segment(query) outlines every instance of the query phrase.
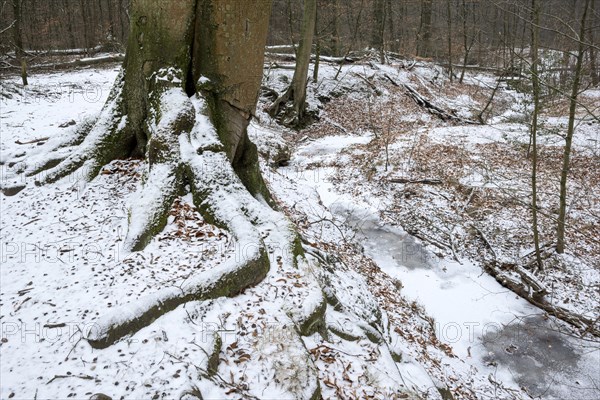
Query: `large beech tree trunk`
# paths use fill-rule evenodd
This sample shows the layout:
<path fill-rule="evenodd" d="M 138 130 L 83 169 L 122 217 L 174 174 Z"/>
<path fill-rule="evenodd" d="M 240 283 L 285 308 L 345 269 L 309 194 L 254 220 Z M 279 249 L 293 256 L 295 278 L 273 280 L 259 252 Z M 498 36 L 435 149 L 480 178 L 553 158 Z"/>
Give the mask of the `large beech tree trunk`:
<path fill-rule="evenodd" d="M 211 117 L 228 156 L 241 179 L 251 193 L 261 195 L 269 201 L 270 197 L 259 171 L 256 146 L 248 140 L 246 129 L 255 111 L 262 79 L 264 52 L 270 17 L 271 0 L 240 1 L 236 0 L 198 0 L 192 59 L 192 75 L 195 83 L 202 77 L 210 79 L 207 83 L 201 85 L 197 88 L 209 102 L 211 107 Z M 192 85 L 188 85 L 189 92 Z"/>
<path fill-rule="evenodd" d="M 178 133 L 191 130 L 192 121 L 181 120 L 171 138 L 160 138 L 152 132 L 153 126 L 160 118 L 160 95 L 170 88 L 179 88 L 191 97 L 198 93 L 209 103 L 208 113 L 232 165 L 244 184 L 252 194 L 259 194 L 269 202 L 270 197 L 258 170 L 256 147 L 248 140 L 246 129 L 254 112 L 261 80 L 264 49 L 270 12 L 270 0 L 239 1 L 235 0 L 181 0 L 175 1 L 147 0 L 132 0 L 130 8 L 131 23 L 123 71 L 104 109 L 110 121 L 104 121 L 108 135 L 98 132 L 102 137 L 90 154 L 79 154 L 69 159 L 59 168 L 53 170 L 45 176 L 45 181 L 53 181 L 66 175 L 86 162 L 90 163 L 88 170 L 90 178 L 96 175 L 102 166 L 114 159 L 131 156 L 148 158 L 150 165 L 163 160 L 178 144 L 169 145 L 168 141 L 174 142 Z M 114 109 L 111 114 L 106 112 L 110 104 Z"/>
<path fill-rule="evenodd" d="M 165 2 L 160 0 L 133 0 L 130 7 L 131 25 L 124 68 L 123 113 L 128 116 L 128 129 L 135 138 L 135 154 L 144 155 L 151 136 L 145 124 L 152 106 L 149 95 L 155 89 L 156 79 L 150 79 L 163 69 L 173 68 L 180 86 L 190 97 L 199 90 L 211 103 L 211 117 L 218 126 L 218 134 L 226 147 L 226 151 L 234 165 L 242 158 L 249 146 L 245 132 L 250 118 L 254 113 L 261 79 L 264 48 L 270 10 L 270 0 L 241 1 L 233 0 L 182 0 Z M 196 82 L 202 77 L 208 78 L 199 87 Z"/>

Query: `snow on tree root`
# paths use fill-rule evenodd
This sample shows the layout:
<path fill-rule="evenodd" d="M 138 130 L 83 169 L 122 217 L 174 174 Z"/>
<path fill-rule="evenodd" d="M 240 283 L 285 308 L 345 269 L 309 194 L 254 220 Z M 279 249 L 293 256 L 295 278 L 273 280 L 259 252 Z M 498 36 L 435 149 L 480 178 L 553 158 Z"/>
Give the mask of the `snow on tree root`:
<path fill-rule="evenodd" d="M 7 165 L 3 172 L 3 178 L 0 184 L 0 190 L 7 196 L 15 195 L 25 188 L 29 180 L 39 181 L 46 171 L 57 166 L 65 160 L 73 152 L 73 148 L 81 143 L 94 125 L 96 118 L 87 118 L 75 128 L 68 129 L 62 134 L 36 140 L 37 146 L 25 151 L 20 150 L 11 152 L 4 154 L 0 158 L 0 165 Z"/>
<path fill-rule="evenodd" d="M 169 163 L 163 163 L 153 166 L 147 175 L 145 181 L 135 197 L 135 204 L 130 207 L 129 214 L 129 227 L 124 246 L 125 251 L 140 251 L 149 243 L 151 239 L 163 229 L 167 221 L 167 213 L 179 192 L 181 179 L 180 174 L 176 165 Z"/>
<path fill-rule="evenodd" d="M 163 229 L 167 221 L 168 212 L 176 197 L 182 190 L 183 183 L 182 168 L 180 164 L 178 135 L 182 133 L 189 133 L 195 124 L 195 115 L 193 106 L 185 93 L 179 88 L 168 88 L 163 91 L 157 91 L 156 98 L 152 100 L 156 105 L 150 112 L 152 121 L 148 126 L 152 131 L 150 140 L 148 144 L 148 167 L 143 184 L 135 198 L 135 203 L 129 208 L 130 221 L 128 233 L 124 246 L 125 250 L 140 251 L 148 244 L 151 239 Z"/>
<path fill-rule="evenodd" d="M 125 145 L 129 140 L 125 137 L 127 117 L 121 115 L 122 74 L 117 80 L 114 88 L 98 119 L 76 151 L 57 165 L 44 171 L 39 169 L 34 172 L 38 175 L 44 172 L 43 176 L 39 176 L 35 185 L 42 185 L 55 182 L 78 170 L 82 173 L 81 178 L 87 181 L 95 177 L 103 166 L 115 159 L 128 157 L 130 149 Z"/>
<path fill-rule="evenodd" d="M 262 281 L 268 272 L 271 265 L 260 233 L 249 218 L 256 219 L 255 210 L 268 207 L 260 203 L 249 194 L 233 170 L 224 152 L 214 152 L 216 135 L 207 117 L 200 112 L 196 116 L 191 136 L 184 128 L 174 130 L 180 133 L 178 140 L 182 166 L 174 164 L 175 156 L 171 157 L 160 151 L 152 158 L 159 160 L 159 164 L 151 165 L 146 184 L 141 190 L 142 203 L 132 210 L 132 220 L 141 220 L 140 225 L 131 225 L 127 245 L 135 247 L 140 245 L 149 232 L 163 227 L 160 221 L 168 210 L 169 201 L 178 186 L 177 169 L 183 170 L 190 185 L 195 203 L 208 221 L 227 228 L 236 240 L 236 254 L 208 273 L 193 277 L 180 288 L 167 288 L 140 300 L 123 306 L 100 319 L 96 327 L 88 336 L 89 343 L 96 348 L 104 348 L 150 324 L 162 315 L 189 301 L 211 299 L 224 296 L 232 296 Z M 174 124 L 179 124 L 188 118 L 182 118 L 182 110 L 188 109 L 184 103 L 190 101 L 180 89 L 178 94 L 174 91 L 166 91 L 162 96 L 163 104 L 170 103 L 170 108 L 162 108 L 160 120 L 155 130 L 155 140 L 171 140 L 160 132 L 173 132 Z M 208 137 L 209 150 L 200 149 L 197 135 Z M 171 192 L 161 190 L 166 186 Z M 149 143 L 150 152 L 153 144 Z"/>
<path fill-rule="evenodd" d="M 235 295 L 247 288 L 260 282 L 267 274 L 269 267 L 268 257 L 264 248 L 256 251 L 252 258 L 240 262 L 234 259 L 230 259 L 217 267 L 208 274 L 194 277 L 180 288 L 167 288 L 134 302 L 119 307 L 99 319 L 86 338 L 93 348 L 100 349 L 108 347 L 125 336 L 130 335 L 149 325 L 162 315 L 190 301 L 212 299 L 225 296 L 230 297 Z"/>
<path fill-rule="evenodd" d="M 305 336 L 309 336 L 317 332 L 322 335 L 326 335 L 326 327 L 325 316 L 327 308 L 327 300 L 317 279 L 307 281 L 308 286 L 304 297 L 295 301 L 288 300 L 285 306 L 290 309 L 289 316 L 294 322 L 300 335 Z M 305 258 L 301 256 L 298 268 L 303 275 L 316 277 L 317 274 Z"/>

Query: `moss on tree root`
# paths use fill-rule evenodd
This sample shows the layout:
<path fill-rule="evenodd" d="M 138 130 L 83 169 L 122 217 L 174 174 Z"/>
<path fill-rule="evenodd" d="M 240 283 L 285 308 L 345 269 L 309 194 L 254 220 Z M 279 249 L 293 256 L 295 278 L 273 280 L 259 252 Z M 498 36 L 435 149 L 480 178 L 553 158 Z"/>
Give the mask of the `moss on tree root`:
<path fill-rule="evenodd" d="M 95 177 L 103 166 L 116 159 L 138 156 L 147 158 L 150 176 L 154 168 L 174 167 L 174 176 L 157 171 L 157 176 L 168 178 L 157 196 L 148 188 L 146 200 L 155 205 L 148 214 L 133 212 L 134 218 L 145 217 L 145 221 L 130 221 L 140 225 L 129 239 L 134 251 L 141 250 L 164 228 L 172 202 L 186 185 L 190 185 L 195 204 L 206 221 L 227 229 L 239 239 L 260 248 L 247 259 L 231 266 L 210 284 L 199 283 L 179 293 L 171 289 L 163 290 L 131 318 L 117 315 L 102 326 L 106 331 L 90 337 L 89 342 L 94 348 L 104 348 L 150 324 L 156 319 L 186 302 L 234 295 L 263 280 L 270 268 L 267 252 L 258 232 L 251 226 L 262 213 L 248 213 L 245 204 L 248 192 L 275 206 L 260 172 L 256 147 L 248 139 L 247 126 L 255 109 L 263 64 L 262 50 L 266 40 L 270 8 L 268 0 L 259 3 L 231 0 L 206 0 L 201 5 L 195 0 L 170 1 L 141 0 L 132 3 L 130 14 L 132 20 L 123 71 L 118 78 L 100 116 L 77 152 L 51 168 L 39 183 L 52 183 L 84 167 L 81 178 L 89 180 Z M 179 148 L 178 140 L 196 126 L 194 105 L 188 96 L 197 95 L 196 84 L 200 77 L 207 77 L 213 86 L 201 90 L 202 96 L 209 106 L 207 111 L 223 148 L 208 150 L 221 154 L 214 159 L 228 160 L 220 177 L 227 179 L 219 186 L 210 180 L 200 166 L 207 158 L 193 159 L 194 168 L 181 158 L 187 149 Z M 322 324 L 324 309 L 320 308 L 303 323 L 300 331 L 307 332 Z M 241 230 L 226 220 L 233 212 L 244 220 Z M 234 198 L 233 211 L 220 203 L 224 196 Z M 293 245 L 294 255 L 300 255 L 302 250 L 298 240 Z M 245 63 L 244 75 L 239 73 L 239 66 Z M 241 202 L 238 198 L 240 193 L 247 193 Z"/>
<path fill-rule="evenodd" d="M 86 181 L 90 180 L 97 176 L 102 167 L 114 160 L 126 158 L 131 154 L 131 149 L 134 145 L 134 139 L 129 131 L 124 129 L 119 129 L 118 125 L 123 115 L 111 108 L 103 110 L 101 118 L 103 123 L 92 129 L 105 130 L 94 139 L 87 139 L 91 143 L 83 143 L 81 148 L 72 155 L 54 166 L 51 159 L 40 168 L 33 173 L 39 176 L 42 172 L 47 171 L 45 175 L 36 180 L 36 185 L 41 185 L 55 182 L 86 166 L 80 178 Z"/>
<path fill-rule="evenodd" d="M 330 332 L 339 337 L 345 340 L 350 341 L 356 341 L 360 340 L 363 336 L 354 335 L 347 332 L 333 325 L 330 325 L 327 327 Z"/>
<path fill-rule="evenodd" d="M 327 308 L 327 302 L 324 296 L 319 303 L 298 325 L 299 333 L 303 336 L 309 336 L 317 332 L 325 333 L 326 328 L 325 315 Z"/>

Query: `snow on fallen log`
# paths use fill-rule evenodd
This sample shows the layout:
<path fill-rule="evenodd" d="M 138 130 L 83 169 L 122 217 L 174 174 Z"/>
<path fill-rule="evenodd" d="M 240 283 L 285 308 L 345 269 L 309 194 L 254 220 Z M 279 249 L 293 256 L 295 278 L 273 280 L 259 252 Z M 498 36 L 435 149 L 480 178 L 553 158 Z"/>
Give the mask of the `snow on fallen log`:
<path fill-rule="evenodd" d="M 341 57 L 319 56 L 320 63 L 321 62 L 337 65 L 344 65 L 356 63 L 358 59 L 347 56 Z M 296 58 L 295 54 L 279 53 L 275 53 L 267 52 L 265 54 L 265 58 L 287 62 L 295 62 Z M 313 54 L 311 56 L 311 61 L 315 62 L 317 56 Z"/>
<path fill-rule="evenodd" d="M 480 229 L 474 226 L 485 245 L 492 253 L 494 259 L 485 261 L 483 265 L 485 271 L 495 278 L 498 283 L 514 292 L 535 306 L 541 309 L 551 315 L 580 329 L 583 334 L 589 333 L 600 338 L 600 330 L 596 326 L 598 322 L 560 306 L 554 304 L 546 298 L 553 298 L 552 294 L 547 289 L 534 275 L 523 267 L 518 265 L 504 263 L 500 263 L 496 253 L 491 244 Z M 518 277 L 510 273 L 514 272 Z"/>
<path fill-rule="evenodd" d="M 526 277 L 525 280 L 522 275 L 518 278 L 512 276 L 504 271 L 494 260 L 484 265 L 485 270 L 491 275 L 503 286 L 511 290 L 520 296 L 549 314 L 582 330 L 583 334 L 588 333 L 600 338 L 600 330 L 596 326 L 597 322 L 591 319 L 567 309 L 556 305 L 547 300 L 546 297 L 552 297 L 543 286 L 536 290 L 537 283 L 534 283 L 534 287 L 529 284 L 538 280 L 532 281 Z"/>
<path fill-rule="evenodd" d="M 75 67 L 81 67 L 88 66 L 99 65 L 107 63 L 111 63 L 122 62 L 125 58 L 124 54 L 119 53 L 117 54 L 111 54 L 103 56 L 77 59 L 71 61 L 59 63 L 56 63 L 33 65 L 29 68 L 34 69 L 41 68 L 48 69 L 63 69 Z"/>
<path fill-rule="evenodd" d="M 420 184 L 435 185 L 439 185 L 443 183 L 440 179 L 418 179 L 398 178 L 393 178 L 389 180 L 390 183 L 409 184 Z"/>
<path fill-rule="evenodd" d="M 412 99 L 416 104 L 425 109 L 431 114 L 436 116 L 445 121 L 452 121 L 469 124 L 478 125 L 482 125 L 478 122 L 461 118 L 435 105 L 421 94 L 413 87 L 405 83 L 399 84 L 387 74 L 383 75 L 395 86 L 404 88 L 406 95 Z"/>

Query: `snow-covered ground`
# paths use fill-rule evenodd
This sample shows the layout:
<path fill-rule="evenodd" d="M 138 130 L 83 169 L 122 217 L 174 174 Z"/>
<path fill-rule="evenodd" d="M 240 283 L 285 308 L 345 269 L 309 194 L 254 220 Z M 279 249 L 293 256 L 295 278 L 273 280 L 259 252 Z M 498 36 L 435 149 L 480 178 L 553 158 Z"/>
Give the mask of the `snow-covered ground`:
<path fill-rule="evenodd" d="M 330 214 L 326 217 L 310 208 L 305 212 L 313 222 L 335 227 L 351 225 L 354 229 L 338 241 L 350 236 L 385 273 L 401 282 L 403 295 L 418 302 L 433 319 L 438 338 L 452 347 L 456 355 L 493 380 L 525 389 L 521 396 L 564 399 L 597 398 L 600 394 L 600 346 L 598 338 L 564 324 L 505 288 L 481 269 L 487 255 L 478 249 L 481 244 L 471 225 L 484 231 L 498 257 L 515 262 L 532 251 L 527 208 L 522 206 L 529 195 L 529 167 L 524 153 L 530 137 L 525 121 L 530 108 L 524 95 L 507 89 L 500 93 L 488 117 L 489 125 L 444 124 L 430 117 L 399 93 L 382 75 L 387 73 L 397 82 L 410 84 L 441 106 L 456 108 L 459 116 L 470 119 L 487 100 L 480 87 L 494 88 L 493 77 L 467 76 L 472 85 L 463 88 L 435 81 L 435 68 L 410 73 L 400 68 L 358 66 L 344 68 L 340 82 L 331 79 L 336 69 L 322 72 L 322 80 L 310 87 L 321 95 L 344 84 L 347 93 L 327 104 L 311 104 L 320 110 L 320 121 L 304 132 L 287 134 L 296 147 L 290 165 L 280 172 L 314 189 Z M 600 307 L 599 212 L 598 179 L 600 168 L 600 125 L 581 110 L 573 143 L 571 191 L 581 195 L 571 200 L 570 250 L 563 258 L 550 255 L 546 260 L 547 273 L 536 274 L 551 290 L 550 302 L 588 317 L 597 327 Z M 542 119 L 541 154 L 542 195 L 543 237 L 551 243 L 552 211 L 557 199 L 556 182 L 567 117 L 546 116 Z M 395 184 L 388 181 L 398 177 L 439 179 L 443 185 Z M 594 89 L 582 94 L 582 102 L 597 113 Z M 282 72 L 268 80 L 269 85 L 281 91 Z"/>
<path fill-rule="evenodd" d="M 54 184 L 37 187 L 38 175 L 28 176 L 25 172 L 35 170 L 45 154 L 66 144 L 59 152 L 71 152 L 80 140 L 80 128 L 96 117 L 119 70 L 112 68 L 31 76 L 31 88 L 21 89 L 15 80 L 2 81 L 2 169 L 1 222 L 0 319 L 3 331 L 0 346 L 0 397 L 20 399 L 45 398 L 89 398 L 101 392 L 113 398 L 193 398 L 198 391 L 205 398 L 309 398 L 319 385 L 326 398 L 341 393 L 362 397 L 401 398 L 416 392 L 436 397 L 438 383 L 410 354 L 418 350 L 444 354 L 431 342 L 411 345 L 395 338 L 363 278 L 343 264 L 331 271 L 312 271 L 323 255 L 307 255 L 312 264 L 294 266 L 288 248 L 290 232 L 282 216 L 259 223 L 260 235 L 268 247 L 272 268 L 262 283 L 235 297 L 187 303 L 105 350 L 94 350 L 85 339 L 98 336 L 107 316 L 125 311 L 164 290 L 178 291 L 198 276 L 210 277 L 212 271 L 233 257 L 244 257 L 246 250 L 226 232 L 205 222 L 192 205 L 189 195 L 175 201 L 167 227 L 142 252 L 127 252 L 123 245 L 128 232 L 130 210 L 139 203 L 138 195 L 145 166 L 137 160 L 115 161 L 104 168 L 96 179 L 86 183 L 84 171 L 78 171 Z M 342 336 L 316 332 L 302 338 L 293 327 L 325 304 L 327 326 Z M 327 279 L 330 297 L 351 303 L 352 307 L 326 307 L 320 284 Z M 410 313 L 410 330 L 415 338 L 426 321 L 417 313 Z M 97 97 L 90 101 L 92 88 Z M 334 259 L 322 262 L 335 265 Z"/>
<path fill-rule="evenodd" d="M 402 294 L 407 298 L 418 302 L 434 320 L 437 337 L 453 349 L 453 353 L 483 374 L 503 383 L 523 387 L 534 397 L 565 399 L 592 399 L 598 395 L 597 387 L 600 383 L 600 349 L 598 344 L 559 333 L 560 326 L 545 317 L 544 313 L 502 286 L 492 277 L 467 260 L 457 261 L 440 258 L 430 252 L 417 240 L 398 227 L 386 225 L 379 217 L 380 207 L 359 201 L 354 196 L 337 192 L 329 182 L 311 179 L 315 174 L 305 170 L 304 184 L 313 186 L 335 218 L 354 227 L 358 233 L 356 239 L 362 246 L 366 255 L 372 258 L 385 273 L 402 282 Z M 327 137 L 299 147 L 297 151 L 298 157 L 286 168 L 298 170 L 310 169 L 310 162 L 340 160 L 339 150 L 350 151 L 355 144 L 371 140 L 373 136 L 348 136 L 335 138 Z"/>
<path fill-rule="evenodd" d="M 78 129 L 96 116 L 107 97 L 118 67 L 32 75 L 30 88 L 23 90 L 14 78 L 3 80 L 0 90 L 0 157 L 4 194 L 0 194 L 1 219 L 0 318 L 3 327 L 0 348 L 0 398 L 86 398 L 101 392 L 113 398 L 192 398 L 196 387 L 204 398 L 288 398 L 290 391 L 305 399 L 313 388 L 303 386 L 316 375 L 324 398 L 403 398 L 409 392 L 424 398 L 440 398 L 439 388 L 447 388 L 456 399 L 517 398 L 596 399 L 600 394 L 600 353 L 597 338 L 575 331 L 501 286 L 477 262 L 485 257 L 470 233 L 464 212 L 469 211 L 501 257 L 510 258 L 517 242 L 528 252 L 526 215 L 509 202 L 498 207 L 492 194 L 526 190 L 527 178 L 504 167 L 514 162 L 529 138 L 516 92 L 501 98 L 488 126 L 449 125 L 424 112 L 385 80 L 384 73 L 398 82 L 409 84 L 463 118 L 470 118 L 482 95 L 476 85 L 493 85 L 486 76 L 469 76 L 474 93 L 446 85 L 439 69 L 421 65 L 411 72 L 394 66 L 344 66 L 336 81 L 337 66 L 322 65 L 320 81 L 309 86 L 309 107 L 320 112 L 320 121 L 299 133 L 282 128 L 259 108 L 260 122 L 253 122 L 249 132 L 263 154 L 272 156 L 288 145 L 292 149 L 289 165 L 276 168 L 264 161 L 262 171 L 282 211 L 297 225 L 305 240 L 309 260 L 327 259 L 322 270 L 289 270 L 277 225 L 260 227 L 271 252 L 272 270 L 264 282 L 236 297 L 187 303 L 108 349 L 94 351 L 84 339 L 106 312 L 167 287 L 182 287 L 191 276 L 214 268 L 239 250 L 228 233 L 203 221 L 187 195 L 174 204 L 167 227 L 144 251 L 131 253 L 122 250 L 128 227 L 128 208 L 135 204 L 144 165 L 134 160 L 113 161 L 93 182 L 85 182 L 80 171 L 52 185 L 38 187 L 22 172 L 41 161 L 46 151 L 63 143 L 74 144 L 60 151 L 72 151 L 78 140 Z M 572 279 L 572 284 L 557 285 L 563 305 L 597 319 L 599 302 L 598 247 L 598 124 L 582 124 L 575 141 L 575 169 L 589 172 L 574 183 L 582 205 L 573 208 L 577 223 L 590 241 L 580 240 L 563 261 L 577 271 L 561 271 L 562 265 L 551 264 L 548 282 Z M 313 334 L 300 341 L 285 332 L 286 323 L 305 308 L 317 307 L 324 294 L 328 301 L 326 324 L 330 335 Z M 393 177 L 453 179 L 452 187 L 388 183 Z M 281 91 L 292 72 L 266 68 L 264 84 Z M 206 378 L 217 335 L 222 342 L 216 376 Z M 550 156 L 560 143 L 551 128 L 542 140 Z M 382 91 L 378 96 L 364 80 L 368 79 Z M 555 128 L 565 122 L 560 118 L 547 123 Z"/>

